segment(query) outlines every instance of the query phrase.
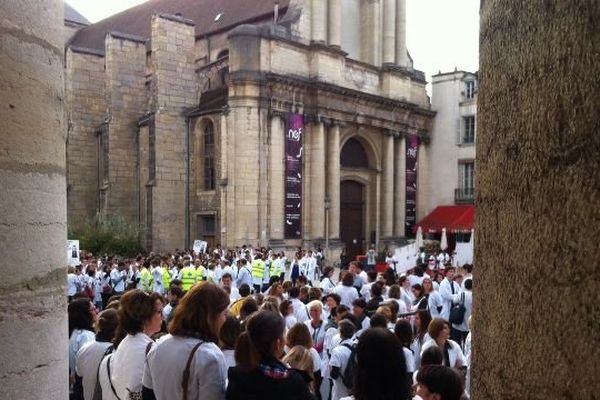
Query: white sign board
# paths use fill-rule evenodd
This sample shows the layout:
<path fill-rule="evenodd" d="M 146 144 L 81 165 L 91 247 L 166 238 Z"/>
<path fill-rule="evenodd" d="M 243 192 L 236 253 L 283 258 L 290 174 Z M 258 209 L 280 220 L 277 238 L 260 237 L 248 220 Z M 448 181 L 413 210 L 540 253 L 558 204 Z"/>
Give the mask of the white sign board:
<path fill-rule="evenodd" d="M 473 253 L 474 255 L 473 241 L 465 243 L 456 242 L 455 254 L 453 258 L 454 266 L 461 267 L 466 264 L 473 264 Z"/>
<path fill-rule="evenodd" d="M 68 240 L 67 253 L 68 265 L 71 266 L 75 266 L 80 264 L 80 259 L 79 240 Z"/>
<path fill-rule="evenodd" d="M 418 248 L 415 242 L 414 243 L 401 247 L 395 249 L 394 260 L 396 263 L 396 273 L 400 275 L 401 274 L 415 267 L 417 263 L 418 253 Z"/>
<path fill-rule="evenodd" d="M 193 250 L 196 255 L 200 254 L 201 253 L 205 253 L 207 248 L 207 242 L 205 241 L 199 240 L 195 240 L 193 246 Z"/>

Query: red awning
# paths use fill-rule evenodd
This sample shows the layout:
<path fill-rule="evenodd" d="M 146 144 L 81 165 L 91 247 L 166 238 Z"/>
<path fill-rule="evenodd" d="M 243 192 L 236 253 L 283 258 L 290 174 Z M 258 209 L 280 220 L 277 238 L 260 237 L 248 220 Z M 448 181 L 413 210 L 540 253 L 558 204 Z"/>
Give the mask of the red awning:
<path fill-rule="evenodd" d="M 469 233 L 474 226 L 475 212 L 475 205 L 459 205 L 455 206 L 440 206 L 435 209 L 415 226 L 415 231 L 420 225 L 424 233 L 441 233 L 443 228 L 446 228 L 447 233 Z"/>

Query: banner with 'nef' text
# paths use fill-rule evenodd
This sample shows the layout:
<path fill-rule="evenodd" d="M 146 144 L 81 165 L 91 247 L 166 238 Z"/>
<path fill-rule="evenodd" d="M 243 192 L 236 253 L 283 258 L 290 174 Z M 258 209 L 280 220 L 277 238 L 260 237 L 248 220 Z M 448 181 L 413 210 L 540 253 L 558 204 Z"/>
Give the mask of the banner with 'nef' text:
<path fill-rule="evenodd" d="M 303 142 L 304 122 L 303 115 L 295 113 L 288 114 L 285 142 L 286 161 L 285 184 L 285 239 L 296 239 L 301 238 L 302 212 L 302 160 Z"/>
<path fill-rule="evenodd" d="M 417 182 L 418 160 L 418 154 L 420 139 L 418 135 L 409 135 L 406 139 L 406 193 L 405 216 L 405 236 L 410 237 L 414 236 L 414 230 L 416 222 L 417 194 Z"/>

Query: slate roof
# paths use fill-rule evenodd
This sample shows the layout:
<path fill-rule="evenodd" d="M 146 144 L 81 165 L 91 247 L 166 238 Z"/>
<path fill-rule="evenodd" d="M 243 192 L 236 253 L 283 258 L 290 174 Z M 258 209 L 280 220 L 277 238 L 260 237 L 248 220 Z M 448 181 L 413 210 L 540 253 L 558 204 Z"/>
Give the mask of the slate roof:
<path fill-rule="evenodd" d="M 90 22 L 82 15 L 72 7 L 66 2 L 64 2 L 64 20 L 67 21 L 82 25 L 90 25 Z"/>
<path fill-rule="evenodd" d="M 151 33 L 151 18 L 156 13 L 163 13 L 175 15 L 181 14 L 182 17 L 195 22 L 196 38 L 206 33 L 231 28 L 242 23 L 250 23 L 273 16 L 275 2 L 279 4 L 280 16 L 284 13 L 290 0 L 150 0 L 146 2 L 100 21 L 78 31 L 69 44 L 81 48 L 104 50 L 104 39 L 107 33 L 111 31 L 124 33 L 149 38 Z M 218 22 L 213 21 L 218 14 L 222 14 Z"/>

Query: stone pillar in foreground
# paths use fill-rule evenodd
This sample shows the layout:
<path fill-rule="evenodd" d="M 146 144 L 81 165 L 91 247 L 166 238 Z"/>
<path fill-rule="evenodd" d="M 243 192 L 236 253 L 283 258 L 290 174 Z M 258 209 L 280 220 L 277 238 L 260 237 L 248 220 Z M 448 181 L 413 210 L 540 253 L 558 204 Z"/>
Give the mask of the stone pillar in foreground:
<path fill-rule="evenodd" d="M 485 0 L 481 2 L 480 73 L 477 150 L 476 222 L 474 286 L 472 399 L 591 399 L 597 397 L 600 351 L 598 344 L 599 292 L 598 222 L 600 218 L 600 128 L 599 83 L 600 3 L 596 1 L 570 1 L 546 2 Z"/>
<path fill-rule="evenodd" d="M 68 350 L 66 302 L 66 201 L 65 152 L 66 130 L 63 113 L 64 84 L 63 79 L 63 2 L 50 0 L 0 1 L 0 149 L 0 275 L 0 353 L 3 361 L 0 365 L 1 398 L 22 400 L 45 399 L 63 400 L 68 398 Z"/>

